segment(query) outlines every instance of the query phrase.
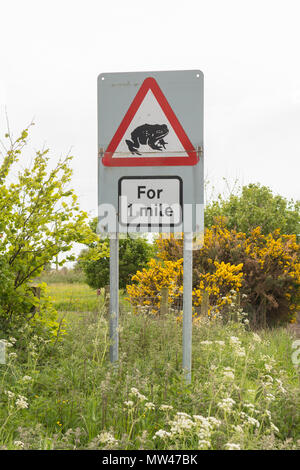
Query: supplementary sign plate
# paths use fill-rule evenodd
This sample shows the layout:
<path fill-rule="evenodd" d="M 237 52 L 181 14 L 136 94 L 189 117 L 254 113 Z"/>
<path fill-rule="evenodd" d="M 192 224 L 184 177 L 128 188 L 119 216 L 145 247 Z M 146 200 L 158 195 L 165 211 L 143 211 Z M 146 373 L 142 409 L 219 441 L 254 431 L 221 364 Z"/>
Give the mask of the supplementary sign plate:
<path fill-rule="evenodd" d="M 145 177 L 124 177 L 119 180 L 119 221 L 122 225 L 139 226 L 164 227 L 162 226 L 174 227 L 182 222 L 182 181 L 180 177 L 176 176 L 153 177 L 149 176 Z"/>

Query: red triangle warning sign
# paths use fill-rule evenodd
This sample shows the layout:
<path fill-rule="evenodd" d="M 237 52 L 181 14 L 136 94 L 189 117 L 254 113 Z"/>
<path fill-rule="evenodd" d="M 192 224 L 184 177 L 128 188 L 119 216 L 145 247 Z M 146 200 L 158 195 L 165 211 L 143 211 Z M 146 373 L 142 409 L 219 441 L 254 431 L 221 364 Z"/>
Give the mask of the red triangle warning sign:
<path fill-rule="evenodd" d="M 126 167 L 131 166 L 159 166 L 182 165 L 195 165 L 198 161 L 197 153 L 183 128 L 156 81 L 153 77 L 148 77 L 142 84 L 139 90 L 105 152 L 102 163 L 106 166 Z"/>

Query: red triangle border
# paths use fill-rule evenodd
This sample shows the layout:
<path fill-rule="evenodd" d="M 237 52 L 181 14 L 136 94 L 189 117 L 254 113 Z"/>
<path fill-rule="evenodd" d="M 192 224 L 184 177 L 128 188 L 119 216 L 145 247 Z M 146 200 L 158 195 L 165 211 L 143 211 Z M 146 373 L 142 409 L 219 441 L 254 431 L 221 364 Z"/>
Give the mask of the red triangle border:
<path fill-rule="evenodd" d="M 102 161 L 104 166 L 114 167 L 149 166 L 160 166 L 195 165 L 198 161 L 198 156 L 196 151 L 171 107 L 155 79 L 151 77 L 147 77 L 143 82 L 116 132 L 106 150 Z M 149 90 L 151 90 L 169 121 L 182 145 L 189 157 L 164 157 L 160 155 L 157 157 L 143 157 L 113 158 L 113 155 L 141 104 L 144 98 Z"/>

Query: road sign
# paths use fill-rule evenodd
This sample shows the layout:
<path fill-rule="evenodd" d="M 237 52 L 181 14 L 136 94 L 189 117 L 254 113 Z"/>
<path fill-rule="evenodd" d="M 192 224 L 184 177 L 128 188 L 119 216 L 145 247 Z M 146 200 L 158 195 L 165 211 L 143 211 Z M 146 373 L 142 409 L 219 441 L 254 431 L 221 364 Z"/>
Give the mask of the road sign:
<path fill-rule="evenodd" d="M 104 155 L 103 162 L 104 166 L 157 166 L 180 165 L 195 165 L 198 160 L 196 151 L 166 98 L 160 88 L 156 80 L 151 77 L 147 77 L 143 82 L 106 150 Z"/>
<path fill-rule="evenodd" d="M 202 149 L 203 145 L 203 73 L 196 70 L 167 72 L 142 72 L 101 74 L 98 78 L 98 145 L 99 163 L 98 168 L 99 180 L 99 220 L 98 229 L 104 233 L 115 232 L 115 218 L 111 216 L 112 225 L 107 220 L 107 206 L 114 208 L 119 223 L 118 230 L 122 232 L 137 231 L 141 232 L 156 231 L 201 232 L 203 229 L 204 177 Z M 144 217 L 139 220 L 129 215 L 129 223 L 124 223 L 127 214 L 120 202 L 119 197 L 128 191 L 128 205 L 138 202 L 133 199 L 134 182 L 125 182 L 125 178 L 168 179 L 172 176 L 173 180 L 164 183 L 162 196 L 166 197 L 163 202 L 166 206 L 178 205 L 178 194 L 171 190 L 172 184 L 181 180 L 180 187 L 181 224 L 177 223 L 179 219 L 170 217 L 169 227 L 166 213 L 159 222 L 156 216 L 146 222 Z M 152 212 L 144 199 L 147 215 Z M 124 192 L 120 193 L 120 180 Z M 154 198 L 153 204 L 162 202 Z"/>

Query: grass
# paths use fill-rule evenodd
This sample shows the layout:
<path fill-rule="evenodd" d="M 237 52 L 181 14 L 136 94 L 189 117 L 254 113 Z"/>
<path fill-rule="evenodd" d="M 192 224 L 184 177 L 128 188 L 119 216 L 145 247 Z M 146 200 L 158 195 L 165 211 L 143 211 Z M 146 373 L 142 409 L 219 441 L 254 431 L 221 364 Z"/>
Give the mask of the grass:
<path fill-rule="evenodd" d="M 38 277 L 35 280 L 36 283 L 45 282 L 49 285 L 49 284 L 58 283 L 70 284 L 75 283 L 85 283 L 85 275 L 81 270 L 71 269 L 64 267 L 62 269 L 56 270 L 45 271 Z"/>
<path fill-rule="evenodd" d="M 82 284 L 65 285 L 57 284 L 50 289 L 57 308 L 68 310 L 60 313 L 65 317 L 67 334 L 58 341 L 47 342 L 42 337 L 32 334 L 29 327 L 16 334 L 17 341 L 9 350 L 7 365 L 0 365 L 0 390 L 2 403 L 0 411 L 0 447 L 8 449 L 77 449 L 81 448 L 108 449 L 225 449 L 230 448 L 253 449 L 289 449 L 300 448 L 299 383 L 299 372 L 292 363 L 292 338 L 286 329 L 266 330 L 254 334 L 238 323 L 223 324 L 204 320 L 193 328 L 193 376 L 191 385 L 186 385 L 181 368 L 181 339 L 182 325 L 174 317 L 152 318 L 146 315 L 133 315 L 122 300 L 120 320 L 120 360 L 114 367 L 108 361 L 109 341 L 109 328 L 103 298 Z"/>
<path fill-rule="evenodd" d="M 96 290 L 91 288 L 85 284 L 81 283 L 74 283 L 70 284 L 62 283 L 56 283 L 48 285 L 48 290 L 54 306 L 58 311 L 79 312 L 95 312 L 99 310 L 99 306 L 103 299 L 98 297 Z"/>

